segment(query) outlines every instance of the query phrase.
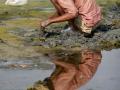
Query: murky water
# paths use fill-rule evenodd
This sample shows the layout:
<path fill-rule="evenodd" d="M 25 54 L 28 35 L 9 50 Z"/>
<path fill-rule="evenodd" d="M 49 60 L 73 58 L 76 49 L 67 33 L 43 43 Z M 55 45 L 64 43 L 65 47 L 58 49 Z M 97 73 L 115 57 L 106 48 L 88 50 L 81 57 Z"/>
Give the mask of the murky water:
<path fill-rule="evenodd" d="M 40 79 L 41 80 L 46 77 L 49 76 L 50 72 L 51 74 L 51 70 L 0 70 L 0 90 L 24 90 L 31 85 L 36 81 Z"/>
<path fill-rule="evenodd" d="M 119 86 L 120 80 L 120 73 L 119 71 L 120 67 L 119 63 L 120 65 L 120 48 L 119 50 L 105 51 L 102 52 L 102 58 L 103 56 L 102 62 L 99 68 L 98 69 L 96 74 L 90 82 L 86 85 L 81 88 L 81 90 L 120 90 L 120 84 Z"/>
<path fill-rule="evenodd" d="M 119 57 L 120 59 L 120 49 L 116 50 L 108 51 L 102 51 L 102 62 L 99 67 L 96 74 L 91 81 L 81 88 L 81 90 L 119 90 L 120 86 L 119 84 L 120 80 L 120 73 L 119 71 L 120 67 L 119 63 L 120 63 Z M 52 73 L 53 69 L 54 68 L 52 68 L 48 70 L 38 69 L 32 68 L 34 69 L 23 69 L 19 68 L 15 69 L 2 68 L 0 70 L 0 90 L 24 90 L 35 82 L 35 81 L 42 80 L 46 77 L 47 77 Z M 21 60 L 22 64 L 24 63 Z"/>

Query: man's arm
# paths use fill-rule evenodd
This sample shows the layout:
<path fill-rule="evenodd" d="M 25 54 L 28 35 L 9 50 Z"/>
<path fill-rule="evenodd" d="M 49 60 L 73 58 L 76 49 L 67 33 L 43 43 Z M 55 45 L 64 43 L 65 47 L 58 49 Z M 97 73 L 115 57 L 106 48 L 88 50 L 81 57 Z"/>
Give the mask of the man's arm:
<path fill-rule="evenodd" d="M 62 14 L 62 15 L 52 19 L 51 21 L 50 19 L 50 23 L 54 23 L 66 21 L 70 20 L 76 17 L 78 13 L 78 11 L 76 7 L 74 2 L 72 1 L 74 0 L 57 0 L 57 2 L 59 6 L 60 7 L 61 7 L 64 12 L 64 14 Z"/>
<path fill-rule="evenodd" d="M 61 16 L 55 17 L 49 20 L 51 25 L 51 23 L 56 23 L 66 21 L 70 20 L 76 17 L 78 15 L 75 13 L 65 13 L 65 14 Z"/>
<path fill-rule="evenodd" d="M 66 13 L 61 16 L 57 15 L 55 15 L 51 17 L 50 17 L 46 20 L 42 22 L 41 21 L 41 26 L 44 27 L 45 27 L 53 23 L 64 22 L 64 21 L 68 21 L 76 17 L 77 15 L 76 11 L 75 13 Z"/>
<path fill-rule="evenodd" d="M 75 69 L 75 65 L 67 63 L 62 61 L 54 60 L 53 63 L 55 63 L 57 65 L 62 67 L 67 70 L 74 70 Z"/>
<path fill-rule="evenodd" d="M 44 27 L 48 26 L 49 24 L 61 22 L 66 21 L 68 21 L 76 17 L 77 17 L 78 13 L 78 11 L 73 1 L 74 0 L 58 0 L 58 3 L 65 13 L 63 15 L 56 17 L 55 17 L 51 19 L 49 19 L 41 23 L 43 24 L 40 24 Z"/>

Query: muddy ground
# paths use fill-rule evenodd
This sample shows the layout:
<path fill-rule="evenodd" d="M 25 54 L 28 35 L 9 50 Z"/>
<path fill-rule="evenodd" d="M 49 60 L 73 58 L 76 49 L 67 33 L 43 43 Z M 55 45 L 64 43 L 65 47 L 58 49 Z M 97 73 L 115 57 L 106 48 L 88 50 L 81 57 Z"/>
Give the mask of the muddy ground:
<path fill-rule="evenodd" d="M 96 29 L 95 34 L 93 38 L 85 38 L 81 33 L 66 29 L 63 28 L 67 25 L 66 21 L 65 23 L 54 24 L 45 29 L 45 33 L 41 33 L 38 23 L 40 23 L 41 20 L 45 19 L 54 12 L 54 8 L 53 7 L 48 0 L 43 1 L 39 0 L 30 0 L 28 4 L 24 6 L 12 7 L 14 6 L 5 6 L 4 3 L 5 0 L 1 0 L 0 7 L 0 55 L 0 59 L 3 60 L 14 60 L 36 58 L 42 57 L 41 56 L 40 52 L 46 52 L 46 50 L 57 49 L 75 49 L 75 50 L 87 47 L 94 48 L 104 49 L 106 50 L 114 48 L 119 48 L 120 46 L 120 4 L 119 2 L 115 2 L 112 4 L 108 6 L 104 3 L 102 3 L 98 0 L 103 9 L 102 10 L 103 16 L 102 25 L 98 28 Z"/>

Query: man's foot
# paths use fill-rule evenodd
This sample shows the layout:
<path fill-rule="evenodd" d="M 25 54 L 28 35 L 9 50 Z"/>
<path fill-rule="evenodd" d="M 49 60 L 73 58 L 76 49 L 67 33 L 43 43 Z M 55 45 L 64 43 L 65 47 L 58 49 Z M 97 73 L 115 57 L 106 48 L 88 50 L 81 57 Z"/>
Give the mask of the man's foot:
<path fill-rule="evenodd" d="M 84 32 L 83 35 L 84 33 L 84 37 L 88 38 L 92 38 L 94 35 L 93 31 L 92 33 L 88 33 Z"/>

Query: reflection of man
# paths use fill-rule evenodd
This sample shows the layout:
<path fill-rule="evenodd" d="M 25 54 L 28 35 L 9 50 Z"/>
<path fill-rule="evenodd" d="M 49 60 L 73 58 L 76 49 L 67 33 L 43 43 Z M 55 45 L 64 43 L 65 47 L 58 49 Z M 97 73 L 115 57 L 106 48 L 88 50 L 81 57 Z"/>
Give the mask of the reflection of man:
<path fill-rule="evenodd" d="M 90 36 L 92 31 L 92 28 L 93 30 L 101 19 L 101 14 L 100 7 L 97 5 L 95 0 L 51 0 L 51 1 L 55 7 L 57 11 L 57 13 L 45 21 L 44 20 L 41 24 L 42 27 L 45 27 L 52 23 L 62 22 L 65 21 L 69 21 L 69 23 L 71 26 L 71 27 L 75 29 L 79 27 L 75 24 L 75 20 L 77 20 L 74 18 L 79 17 L 81 20 L 81 22 L 79 26 L 83 33 L 86 33 L 83 35 L 88 36 Z"/>
<path fill-rule="evenodd" d="M 78 65 L 78 67 L 75 66 L 75 65 L 64 62 L 59 61 L 57 60 L 53 62 L 57 65 L 58 65 L 63 68 L 62 72 L 57 76 L 53 79 L 53 83 L 55 90 L 75 90 L 86 83 L 92 78 L 96 71 L 99 64 L 100 64 L 101 60 L 101 53 L 97 51 L 93 52 L 95 51 L 87 50 L 83 50 L 81 54 L 81 57 L 82 63 Z"/>
<path fill-rule="evenodd" d="M 67 55 L 65 59 L 66 59 L 66 60 L 57 60 L 59 59 L 52 61 L 57 65 L 55 66 L 60 66 L 58 67 L 57 67 L 55 71 L 50 77 L 50 78 L 45 80 L 46 83 L 47 81 L 46 87 L 44 84 L 40 85 L 42 84 L 37 85 L 39 86 L 39 89 L 29 89 L 32 90 L 75 90 L 85 84 L 92 78 L 96 71 L 101 61 L 101 53 L 100 51 L 84 50 L 83 50 L 80 55 L 81 59 L 79 59 L 80 63 L 76 64 L 75 63 L 73 64 L 71 63 L 72 60 L 73 62 L 75 57 L 67 57 L 70 55 Z M 57 70 L 61 70 L 59 71 L 57 73 Z M 71 61 L 68 63 L 67 62 L 67 61 Z M 67 60 L 68 59 L 72 59 L 71 60 Z M 58 68 L 61 67 L 61 69 Z M 42 86 L 44 85 L 45 87 Z"/>

